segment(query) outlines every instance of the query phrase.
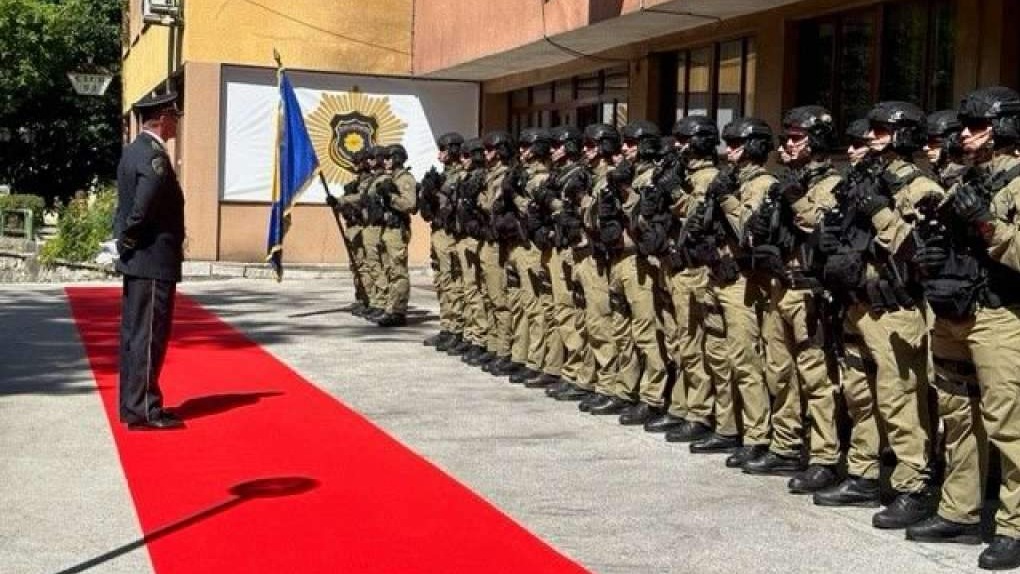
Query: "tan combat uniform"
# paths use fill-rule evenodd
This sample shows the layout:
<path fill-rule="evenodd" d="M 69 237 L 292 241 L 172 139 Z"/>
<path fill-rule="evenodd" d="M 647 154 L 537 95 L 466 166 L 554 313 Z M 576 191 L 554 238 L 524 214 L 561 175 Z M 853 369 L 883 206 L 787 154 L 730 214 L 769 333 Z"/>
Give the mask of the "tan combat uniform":
<path fill-rule="evenodd" d="M 365 269 L 364 261 L 365 257 L 365 249 L 362 234 L 364 227 L 362 217 L 349 221 L 345 221 L 344 231 L 346 238 L 346 245 L 351 250 L 348 254 L 349 264 L 353 277 L 356 299 L 359 302 L 369 306 L 371 300 L 368 289 L 374 288 L 374 284 L 370 285 Z M 339 204 L 338 208 L 359 209 L 362 199 L 361 192 L 361 182 L 367 178 L 367 174 L 359 174 L 355 183 L 355 193 L 345 194 L 339 198 Z"/>
<path fill-rule="evenodd" d="M 381 237 L 382 258 L 386 281 L 386 304 L 384 309 L 388 314 L 402 315 L 406 314 L 410 291 L 408 271 L 408 246 L 411 234 L 410 225 L 410 217 L 416 206 L 416 181 L 406 168 L 401 168 L 388 175 L 399 191 L 390 198 L 390 208 L 393 219 L 384 226 Z"/>
<path fill-rule="evenodd" d="M 802 404 L 811 423 L 809 463 L 821 465 L 833 465 L 838 462 L 840 453 L 836 423 L 836 387 L 829 376 L 817 314 L 819 310 L 810 286 L 803 284 L 803 270 L 806 263 L 797 247 L 785 265 L 789 277 L 788 286 L 777 279 L 771 279 L 768 308 L 763 329 L 766 352 L 766 381 L 773 399 L 771 451 L 785 457 L 799 456 L 802 445 L 802 431 L 805 418 L 802 413 Z M 837 205 L 834 191 L 842 179 L 828 163 L 812 162 L 805 168 L 809 174 L 806 184 L 807 190 L 804 196 L 792 202 L 793 224 L 804 234 L 811 234 L 820 223 L 825 212 Z"/>
<path fill-rule="evenodd" d="M 704 307 L 705 359 L 714 381 L 716 432 L 722 435 L 737 435 L 737 424 L 732 392 L 735 388 L 740 397 L 741 431 L 744 446 L 769 445 L 770 407 L 761 358 L 756 348 L 761 336 L 755 306 L 762 298 L 761 286 L 752 282 L 746 269 L 737 270 L 737 260 L 743 256 L 740 240 L 747 221 L 759 207 L 776 179 L 761 166 L 748 164 L 738 169 L 739 197 L 727 196 L 720 200 L 720 206 L 731 231 L 718 245 L 720 265 L 710 269 Z M 729 265 L 734 276 L 726 277 L 722 270 Z"/>
<path fill-rule="evenodd" d="M 440 305 L 440 330 L 458 334 L 462 333 L 465 325 L 464 312 L 465 299 L 463 289 L 462 273 L 455 271 L 462 268 L 453 261 L 459 261 L 456 245 L 456 239 L 451 231 L 435 225 L 431 234 L 431 255 L 436 264 L 433 278 Z M 457 186 L 465 174 L 459 163 L 455 162 L 445 166 L 443 184 L 438 196 L 440 213 L 452 213 L 455 208 L 449 203 L 455 200 Z"/>
<path fill-rule="evenodd" d="M 458 228 L 455 238 L 456 253 L 461 271 L 461 284 L 463 303 L 464 337 L 471 343 L 480 347 L 487 347 L 490 328 L 490 310 L 486 308 L 485 281 L 480 259 L 480 246 L 484 243 L 480 238 L 467 235 L 465 231 Z M 457 198 L 461 196 L 461 188 L 475 172 L 462 172 L 462 177 L 458 180 Z M 465 207 L 457 206 L 458 211 Z"/>
<path fill-rule="evenodd" d="M 369 221 L 365 211 L 366 225 L 363 227 L 361 237 L 364 254 L 363 260 L 366 277 L 366 290 L 369 296 L 370 306 L 375 309 L 383 309 L 386 305 L 387 288 L 382 259 L 382 233 L 383 229 L 381 223 Z M 377 171 L 367 175 L 359 184 L 359 195 L 367 200 L 376 197 L 375 187 L 383 176 L 381 172 Z"/>
<path fill-rule="evenodd" d="M 483 295 L 488 316 L 488 329 L 486 347 L 489 352 L 501 358 L 509 358 L 511 350 L 511 340 L 512 328 L 505 269 L 506 255 L 499 242 L 491 236 L 480 242 L 479 257 L 484 287 Z M 487 170 L 485 188 L 479 198 L 479 206 L 491 223 L 494 203 L 501 192 L 502 181 L 509 169 L 504 165 L 500 164 Z"/>
<path fill-rule="evenodd" d="M 541 371 L 544 359 L 546 333 L 545 324 L 545 310 L 542 303 L 541 294 L 544 289 L 540 275 L 541 265 L 541 252 L 526 238 L 507 246 L 508 250 L 507 266 L 515 270 L 520 280 L 520 288 L 510 288 L 508 292 L 512 329 L 511 358 L 514 363 L 523 364 L 535 371 Z M 527 179 L 524 196 L 515 196 L 514 201 L 518 214 L 526 214 L 528 205 L 536 190 L 549 176 L 549 167 L 540 162 L 532 162 L 526 167 Z"/>

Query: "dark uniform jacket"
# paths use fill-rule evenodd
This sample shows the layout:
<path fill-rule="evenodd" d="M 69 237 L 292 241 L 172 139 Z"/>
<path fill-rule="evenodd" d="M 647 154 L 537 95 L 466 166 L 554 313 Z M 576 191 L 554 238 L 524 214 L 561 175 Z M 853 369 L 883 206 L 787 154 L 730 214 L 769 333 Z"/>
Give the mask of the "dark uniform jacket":
<path fill-rule="evenodd" d="M 125 275 L 180 282 L 185 233 L 184 222 L 184 196 L 164 146 L 149 134 L 144 132 L 124 149 L 118 168 L 118 205 L 114 227 L 120 258 L 116 264 L 117 271 Z"/>

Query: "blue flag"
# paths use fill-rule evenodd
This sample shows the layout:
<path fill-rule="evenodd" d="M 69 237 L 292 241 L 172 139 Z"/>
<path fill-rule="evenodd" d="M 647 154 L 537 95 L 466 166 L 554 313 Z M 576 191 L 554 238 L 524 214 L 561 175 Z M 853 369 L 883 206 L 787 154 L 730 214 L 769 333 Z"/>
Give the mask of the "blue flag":
<path fill-rule="evenodd" d="M 277 127 L 277 152 L 273 185 L 273 201 L 267 240 L 267 260 L 273 268 L 278 281 L 282 279 L 282 250 L 283 240 L 289 225 L 290 211 L 300 195 L 320 172 L 320 166 L 303 118 L 293 87 L 282 69 L 279 74 L 280 104 L 278 108 Z"/>

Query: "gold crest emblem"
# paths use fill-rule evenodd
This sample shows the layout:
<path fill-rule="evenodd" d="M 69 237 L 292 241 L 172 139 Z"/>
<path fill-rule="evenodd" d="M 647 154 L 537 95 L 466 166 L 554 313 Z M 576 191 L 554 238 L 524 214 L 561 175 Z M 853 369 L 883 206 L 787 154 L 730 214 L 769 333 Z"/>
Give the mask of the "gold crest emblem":
<path fill-rule="evenodd" d="M 308 130 L 326 178 L 330 182 L 344 184 L 354 179 L 354 153 L 376 145 L 388 145 L 400 142 L 408 125 L 393 113 L 388 96 L 370 96 L 358 91 L 324 95 L 317 108 L 307 117 Z"/>

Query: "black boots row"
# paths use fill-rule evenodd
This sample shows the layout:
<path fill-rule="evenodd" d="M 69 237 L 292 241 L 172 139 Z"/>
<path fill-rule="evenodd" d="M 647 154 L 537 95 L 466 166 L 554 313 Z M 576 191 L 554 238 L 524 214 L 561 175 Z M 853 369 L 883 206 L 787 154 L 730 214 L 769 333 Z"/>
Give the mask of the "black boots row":
<path fill-rule="evenodd" d="M 363 318 L 369 321 L 373 322 L 382 327 L 397 327 L 406 325 L 406 315 L 399 313 L 388 313 L 382 309 L 372 307 L 362 302 L 358 302 L 353 305 L 350 311 L 352 315 Z"/>

